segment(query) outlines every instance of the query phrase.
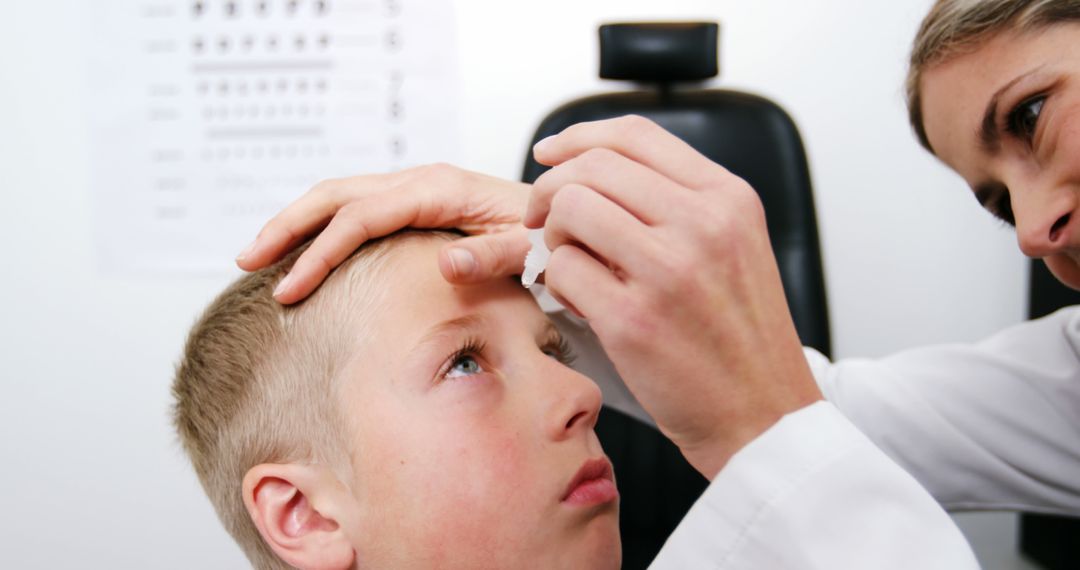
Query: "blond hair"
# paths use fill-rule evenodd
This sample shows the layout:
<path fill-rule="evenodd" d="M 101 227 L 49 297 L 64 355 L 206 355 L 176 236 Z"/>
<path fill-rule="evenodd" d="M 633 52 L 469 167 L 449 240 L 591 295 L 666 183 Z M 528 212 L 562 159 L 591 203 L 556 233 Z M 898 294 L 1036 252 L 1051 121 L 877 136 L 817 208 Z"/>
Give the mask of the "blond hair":
<path fill-rule="evenodd" d="M 1080 0 L 938 0 L 924 19 L 913 42 L 905 88 L 910 123 L 920 143 L 933 154 L 933 149 L 927 137 L 922 110 L 920 84 L 923 73 L 930 67 L 958 55 L 971 52 L 995 35 L 1010 30 L 1029 32 L 1057 23 L 1080 20 Z"/>
<path fill-rule="evenodd" d="M 350 454 L 342 434 L 347 425 L 338 404 L 338 375 L 365 329 L 385 287 L 377 286 L 389 250 L 409 235 L 452 236 L 441 232 L 406 232 L 366 244 L 333 272 L 316 293 L 298 305 L 284 306 L 272 299 L 273 288 L 287 272 L 303 248 L 270 267 L 240 277 L 211 303 L 191 330 L 173 382 L 173 419 L 181 442 L 222 523 L 256 568 L 287 568 L 262 539 L 244 505 L 240 487 L 247 471 L 261 463 L 298 463 L 327 465 L 348 481 Z"/>

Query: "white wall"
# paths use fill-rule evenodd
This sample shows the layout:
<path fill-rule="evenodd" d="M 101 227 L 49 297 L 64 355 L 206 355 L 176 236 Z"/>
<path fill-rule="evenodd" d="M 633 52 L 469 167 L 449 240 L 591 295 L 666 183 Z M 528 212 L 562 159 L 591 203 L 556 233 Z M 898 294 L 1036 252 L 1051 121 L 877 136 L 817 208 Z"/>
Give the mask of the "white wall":
<path fill-rule="evenodd" d="M 194 315 L 233 275 L 172 280 L 108 277 L 98 273 L 92 240 L 93 198 L 89 191 L 80 19 L 83 4 L 75 0 L 22 3 L 0 21 L 0 234 L 7 249 L 0 273 L 0 383 L 0 477 L 5 515 L 0 518 L 0 568 L 221 568 L 244 567 L 244 560 L 220 527 L 174 441 L 167 419 L 171 367 Z M 462 165 L 508 177 L 517 177 L 530 133 L 543 114 L 566 99 L 613 87 L 596 80 L 596 24 L 619 19 L 717 19 L 723 21 L 721 85 L 767 95 L 786 107 L 800 126 L 809 151 L 821 226 L 836 355 L 877 355 L 925 342 L 974 339 L 1022 318 L 1025 295 L 1024 265 L 1010 233 L 979 211 L 959 181 L 918 148 L 906 125 L 900 89 L 907 44 L 928 1 L 849 1 L 621 0 L 520 2 L 459 0 L 457 23 L 460 46 Z"/>

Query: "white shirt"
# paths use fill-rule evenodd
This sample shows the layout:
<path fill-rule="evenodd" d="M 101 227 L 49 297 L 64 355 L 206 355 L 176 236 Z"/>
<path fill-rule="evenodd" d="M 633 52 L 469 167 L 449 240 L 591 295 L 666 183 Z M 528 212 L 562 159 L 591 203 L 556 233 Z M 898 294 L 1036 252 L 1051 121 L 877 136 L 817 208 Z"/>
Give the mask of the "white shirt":
<path fill-rule="evenodd" d="M 943 509 L 1005 509 L 1080 515 L 1080 306 L 1006 330 L 978 344 L 936 346 L 907 351 L 879 360 L 847 360 L 831 363 L 816 351 L 805 349 L 811 368 L 827 400 L 790 414 L 737 453 L 712 482 L 665 545 L 651 567 L 659 569 L 734 568 L 939 568 L 958 569 L 979 567 L 968 545 Z M 552 318 L 582 353 L 578 368 L 599 382 L 608 405 L 652 423 L 620 380 L 585 323 L 559 313 Z"/>

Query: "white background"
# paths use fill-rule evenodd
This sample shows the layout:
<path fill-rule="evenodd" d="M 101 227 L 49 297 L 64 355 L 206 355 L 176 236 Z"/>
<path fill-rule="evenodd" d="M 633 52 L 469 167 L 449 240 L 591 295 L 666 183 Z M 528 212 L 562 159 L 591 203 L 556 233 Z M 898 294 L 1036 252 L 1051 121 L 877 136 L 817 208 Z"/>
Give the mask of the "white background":
<path fill-rule="evenodd" d="M 88 186 L 89 159 L 81 19 L 85 4 L 74 0 L 8 3 L 0 25 L 0 232 L 6 250 L 0 272 L 0 497 L 0 568 L 237 568 L 246 563 L 219 525 L 175 442 L 167 418 L 171 369 L 194 316 L 234 274 L 228 254 L 221 258 L 222 274 L 195 278 L 110 277 L 99 273 L 92 236 L 95 203 Z M 569 98 L 622 87 L 596 80 L 598 22 L 632 19 L 705 19 L 722 21 L 721 86 L 751 91 L 774 99 L 788 110 L 799 125 L 808 148 L 822 236 L 836 356 L 873 356 L 928 342 L 973 340 L 1024 318 L 1027 270 L 1010 232 L 981 212 L 960 182 L 917 146 L 906 124 L 901 92 L 907 46 L 929 1 L 629 0 L 510 2 L 503 0 L 458 0 L 456 23 L 460 61 L 460 154 L 450 158 L 469 168 L 517 178 L 530 134 L 543 115 Z"/>

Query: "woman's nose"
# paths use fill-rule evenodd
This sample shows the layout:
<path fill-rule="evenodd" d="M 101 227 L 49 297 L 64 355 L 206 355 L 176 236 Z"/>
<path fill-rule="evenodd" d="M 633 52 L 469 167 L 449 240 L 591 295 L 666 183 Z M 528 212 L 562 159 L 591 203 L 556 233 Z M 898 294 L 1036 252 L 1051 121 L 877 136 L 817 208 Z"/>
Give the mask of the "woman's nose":
<path fill-rule="evenodd" d="M 601 390 L 592 380 L 577 372 L 559 364 L 553 373 L 558 379 L 552 379 L 551 385 L 557 396 L 551 400 L 552 404 L 547 422 L 549 433 L 552 439 L 557 441 L 573 437 L 581 432 L 591 430 L 595 427 L 602 402 Z"/>
<path fill-rule="evenodd" d="M 1070 244 L 1073 234 L 1077 229 L 1077 198 L 1075 193 L 1066 191 L 1054 192 L 1036 192 L 1014 192 L 1011 197 L 1016 226 L 1017 239 L 1022 253 L 1033 258 L 1042 258 L 1059 252 Z"/>

